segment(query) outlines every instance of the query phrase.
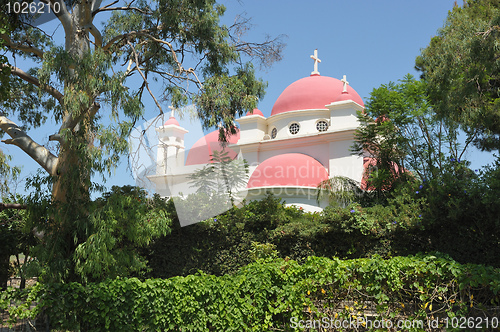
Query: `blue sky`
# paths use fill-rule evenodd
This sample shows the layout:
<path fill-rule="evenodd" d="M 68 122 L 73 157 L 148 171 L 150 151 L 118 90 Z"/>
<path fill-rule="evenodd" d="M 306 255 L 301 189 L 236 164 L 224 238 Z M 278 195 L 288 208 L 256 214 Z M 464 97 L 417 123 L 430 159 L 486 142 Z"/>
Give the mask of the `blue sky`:
<path fill-rule="evenodd" d="M 340 79 L 345 74 L 350 84 L 365 101 L 373 89 L 383 84 L 403 78 L 408 73 L 418 76 L 414 68 L 414 59 L 443 25 L 448 12 L 453 6 L 454 0 L 439 0 L 403 1 L 398 0 L 318 1 L 249 0 L 243 1 L 226 0 L 221 2 L 228 8 L 222 22 L 229 26 L 237 15 L 243 14 L 252 19 L 253 26 L 246 38 L 252 41 L 262 41 L 266 35 L 275 36 L 286 35 L 285 41 L 287 45 L 283 53 L 283 60 L 266 70 L 258 70 L 257 75 L 268 82 L 267 93 L 258 106 L 265 116 L 269 116 L 274 103 L 283 90 L 291 83 L 310 74 L 313 69 L 313 61 L 310 56 L 316 48 L 320 59 L 319 70 L 321 75 L 334 77 Z M 13 164 L 23 165 L 24 176 L 37 170 L 37 164 L 15 147 L 10 146 L 7 151 L 14 156 Z M 126 166 L 126 158 L 117 169 L 115 176 L 108 180 L 107 186 L 115 185 L 134 184 L 134 180 Z M 475 153 L 466 158 L 473 161 L 472 167 L 476 168 L 492 161 L 492 155 L 483 153 Z M 147 111 L 144 118 L 149 119 L 157 114 L 154 104 L 146 99 Z M 38 131 L 32 135 L 43 143 L 52 132 Z M 24 192 L 22 183 L 17 192 Z"/>

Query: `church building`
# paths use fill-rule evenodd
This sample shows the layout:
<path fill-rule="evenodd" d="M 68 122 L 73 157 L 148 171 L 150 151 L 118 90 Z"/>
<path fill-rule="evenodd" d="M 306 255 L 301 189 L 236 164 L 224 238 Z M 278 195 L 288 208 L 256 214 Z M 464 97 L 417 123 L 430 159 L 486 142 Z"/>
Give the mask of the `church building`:
<path fill-rule="evenodd" d="M 274 104 L 270 116 L 266 118 L 260 110 L 256 109 L 237 120 L 239 127 L 238 133 L 230 137 L 229 144 L 225 149 L 230 157 L 246 160 L 249 165 L 248 177 L 245 181 L 246 185 L 238 188 L 238 197 L 247 201 L 264 198 L 269 191 L 287 203 L 295 205 L 307 211 L 320 211 L 328 202 L 317 202 L 317 185 L 322 181 L 334 176 L 346 176 L 361 183 L 364 171 L 363 156 L 351 155 L 350 148 L 353 144 L 354 134 L 359 124 L 355 115 L 365 107 L 360 96 L 348 83 L 345 75 L 340 79 L 320 75 L 318 68 L 319 59 L 316 50 L 311 57 L 314 61 L 314 71 L 308 76 L 293 82 L 283 91 Z M 212 132 L 200 139 L 188 151 L 184 146 L 184 136 L 190 134 L 179 123 L 172 114 L 169 120 L 162 126 L 156 129 L 159 134 L 159 146 L 157 154 L 156 174 L 148 177 L 156 186 L 156 192 L 162 196 L 170 197 L 182 194 L 186 195 L 197 190 L 190 185 L 189 175 L 209 163 L 214 150 L 223 150 L 218 141 L 218 130 Z"/>

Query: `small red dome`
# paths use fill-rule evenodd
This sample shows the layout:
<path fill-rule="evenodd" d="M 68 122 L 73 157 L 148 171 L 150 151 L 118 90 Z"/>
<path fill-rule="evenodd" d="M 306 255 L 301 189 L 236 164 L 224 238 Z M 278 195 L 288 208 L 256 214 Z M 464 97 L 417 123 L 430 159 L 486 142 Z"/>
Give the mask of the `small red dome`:
<path fill-rule="evenodd" d="M 211 158 L 214 150 L 221 152 L 223 149 L 219 141 L 219 131 L 215 130 L 201 138 L 195 143 L 189 151 L 188 154 L 185 165 L 187 166 L 190 165 L 207 164 L 211 162 Z M 239 129 L 236 134 L 230 136 L 229 139 L 228 144 L 236 144 L 240 138 L 240 134 Z M 232 159 L 236 158 L 237 154 L 236 152 L 228 147 L 225 147 L 224 151 L 228 151 L 228 156 Z"/>
<path fill-rule="evenodd" d="M 337 100 L 341 96 L 343 89 L 343 83 L 339 80 L 335 78 L 317 75 L 311 75 L 311 76 L 303 78 L 289 85 L 281 94 L 276 101 L 271 112 L 271 116 L 290 111 L 312 109 L 326 109 L 325 106 Z M 350 96 L 350 99 L 362 106 L 364 106 L 362 99 L 354 89 L 347 85 L 347 90 Z"/>
<path fill-rule="evenodd" d="M 176 117 L 171 116 L 165 123 L 164 126 L 171 125 L 173 125 L 180 126 L 178 121 L 174 118 Z"/>
<path fill-rule="evenodd" d="M 262 112 L 259 109 L 255 108 L 257 109 L 253 109 L 253 113 L 249 112 L 247 112 L 246 116 L 255 115 L 257 115 L 264 116 Z"/>
<path fill-rule="evenodd" d="M 252 174 L 246 188 L 253 188 L 271 186 L 287 186 L 310 187 L 316 188 L 321 181 L 328 179 L 328 173 L 324 166 L 315 159 L 307 155 L 299 153 L 291 153 L 275 156 L 267 159 L 258 166 Z"/>

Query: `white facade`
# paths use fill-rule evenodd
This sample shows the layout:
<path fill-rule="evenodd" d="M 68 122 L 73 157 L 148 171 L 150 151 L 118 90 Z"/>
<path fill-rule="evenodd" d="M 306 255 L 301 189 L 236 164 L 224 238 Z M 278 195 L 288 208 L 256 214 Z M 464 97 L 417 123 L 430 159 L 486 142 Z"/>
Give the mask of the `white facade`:
<path fill-rule="evenodd" d="M 310 76 L 293 83 L 285 89 L 276 102 L 268 118 L 264 117 L 261 111 L 257 110 L 238 119 L 239 134 L 231 139 L 229 147 L 233 157 L 246 160 L 250 166 L 246 187 L 240 187 L 240 197 L 250 200 L 263 198 L 268 191 L 285 200 L 287 204 L 293 204 L 301 207 L 308 211 L 319 211 L 326 204 L 316 202 L 316 186 L 322 180 L 339 175 L 349 177 L 361 183 L 363 172 L 363 157 L 352 155 L 350 149 L 354 142 L 354 133 L 358 126 L 357 113 L 363 110 L 363 102 L 355 90 L 350 87 L 345 77 L 341 80 L 320 76 L 316 69 Z M 208 163 L 210 155 L 217 144 L 217 133 L 206 135 L 204 141 L 198 141 L 185 158 L 184 137 L 187 133 L 172 116 L 163 126 L 157 129 L 160 135 L 160 146 L 157 157 L 157 174 L 148 178 L 156 184 L 157 192 L 163 196 L 176 196 L 181 193 L 186 195 L 195 191 L 189 184 L 188 176 Z M 315 67 L 319 60 L 315 53 Z"/>

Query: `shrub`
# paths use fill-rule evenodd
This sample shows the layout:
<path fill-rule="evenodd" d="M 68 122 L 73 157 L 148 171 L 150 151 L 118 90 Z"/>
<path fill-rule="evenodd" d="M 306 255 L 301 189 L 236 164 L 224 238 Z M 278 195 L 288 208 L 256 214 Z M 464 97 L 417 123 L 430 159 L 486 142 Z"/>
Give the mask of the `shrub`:
<path fill-rule="evenodd" d="M 172 233 L 154 242 L 146 251 L 151 270 L 150 277 L 168 278 L 173 276 L 194 274 L 199 270 L 209 274 L 221 275 L 235 272 L 241 267 L 252 262 L 252 241 L 275 246 L 278 257 L 293 259 L 303 263 L 309 256 L 336 257 L 347 259 L 369 257 L 376 254 L 386 258 L 398 255 L 409 255 L 421 252 L 443 252 L 462 263 L 475 263 L 499 266 L 500 248 L 498 244 L 500 240 L 498 217 L 490 215 L 484 203 L 478 203 L 473 199 L 462 198 L 465 207 L 463 217 L 453 211 L 458 209 L 445 198 L 429 197 L 433 184 L 412 183 L 397 189 L 386 205 L 362 206 L 356 203 L 346 208 L 330 206 L 320 213 L 306 213 L 297 207 L 286 207 L 283 202 L 271 195 L 260 201 L 253 201 L 239 208 L 233 208 L 224 214 L 201 223 L 185 227 L 174 227 Z M 484 189 L 482 201 L 498 199 Z M 474 210 L 482 206 L 487 211 L 474 215 Z M 477 218 L 483 218 L 479 226 L 475 226 Z M 442 186 L 437 189 L 445 193 L 446 188 Z"/>
<path fill-rule="evenodd" d="M 338 320 L 356 319 L 360 317 L 381 320 L 411 319 L 425 322 L 421 330 L 432 331 L 426 323 L 437 318 L 442 327 L 447 317 L 448 321 L 457 317 L 481 317 L 484 328 L 485 317 L 492 323 L 492 318 L 499 314 L 493 309 L 500 304 L 500 270 L 479 265 L 462 265 L 446 257 L 434 256 L 410 256 L 384 260 L 380 258 L 347 260 L 309 257 L 302 266 L 295 261 L 283 259 L 258 261 L 242 268 L 237 274 L 218 277 L 202 274 L 166 279 L 150 279 L 143 281 L 133 278 L 128 279 L 118 278 L 84 286 L 78 283 L 58 284 L 39 284 L 34 287 L 23 305 L 9 308 L 11 316 L 34 316 L 43 311 L 50 317 L 51 327 L 57 329 L 96 331 L 242 331 L 294 330 L 293 322 L 327 318 Z M 7 304 L 15 293 L 2 293 L 0 309 L 7 308 Z"/>

